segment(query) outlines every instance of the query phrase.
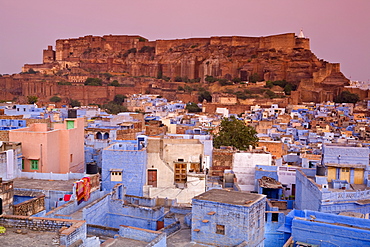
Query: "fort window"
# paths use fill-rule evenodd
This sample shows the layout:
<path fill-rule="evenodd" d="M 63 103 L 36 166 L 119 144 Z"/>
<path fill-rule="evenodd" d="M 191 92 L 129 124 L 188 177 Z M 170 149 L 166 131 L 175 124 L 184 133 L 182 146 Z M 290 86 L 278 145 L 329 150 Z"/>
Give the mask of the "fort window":
<path fill-rule="evenodd" d="M 22 171 L 24 168 L 24 159 L 22 159 Z"/>
<path fill-rule="evenodd" d="M 217 224 L 216 227 L 216 234 L 226 235 L 225 234 L 225 225 L 221 225 Z"/>
<path fill-rule="evenodd" d="M 38 160 L 30 160 L 31 164 L 31 170 L 38 170 L 39 169 L 38 164 Z"/>
<path fill-rule="evenodd" d="M 103 139 L 109 139 L 109 133 L 105 133 L 103 137 Z"/>
<path fill-rule="evenodd" d="M 122 179 L 122 172 L 120 171 L 111 171 L 111 181 L 120 181 L 121 183 Z"/>
<path fill-rule="evenodd" d="M 73 154 L 70 154 L 70 162 L 74 161 L 73 160 Z"/>

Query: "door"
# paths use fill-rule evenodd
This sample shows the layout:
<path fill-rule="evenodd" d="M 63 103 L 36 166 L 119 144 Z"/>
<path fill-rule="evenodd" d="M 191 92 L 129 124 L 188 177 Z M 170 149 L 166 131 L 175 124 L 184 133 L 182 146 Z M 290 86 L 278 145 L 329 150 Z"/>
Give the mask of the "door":
<path fill-rule="evenodd" d="M 350 180 L 350 168 L 341 168 L 340 176 L 340 180 L 346 180 L 349 184 Z"/>
<path fill-rule="evenodd" d="M 187 164 L 185 163 L 175 163 L 175 183 L 185 183 L 186 181 L 186 172 Z"/>
<path fill-rule="evenodd" d="M 153 187 L 157 187 L 157 170 L 148 170 L 148 185 L 152 185 Z"/>
<path fill-rule="evenodd" d="M 354 169 L 354 184 L 363 184 L 364 182 L 364 170 L 362 169 Z"/>
<path fill-rule="evenodd" d="M 327 169 L 328 173 L 327 178 L 328 178 L 328 182 L 332 182 L 330 181 L 337 179 L 336 177 L 337 171 L 336 173 L 337 169 L 336 167 L 328 167 L 328 171 Z"/>

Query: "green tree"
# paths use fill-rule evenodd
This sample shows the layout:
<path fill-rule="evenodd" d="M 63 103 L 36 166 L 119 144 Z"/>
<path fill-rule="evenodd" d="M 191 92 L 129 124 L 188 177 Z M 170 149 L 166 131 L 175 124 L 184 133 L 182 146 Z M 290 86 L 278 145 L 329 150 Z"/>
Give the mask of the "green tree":
<path fill-rule="evenodd" d="M 265 96 L 271 99 L 274 98 L 278 97 L 277 96 L 274 92 L 270 90 L 266 90 L 265 94 L 267 95 Z"/>
<path fill-rule="evenodd" d="M 118 95 L 115 95 L 113 102 L 116 104 L 121 105 L 127 97 L 126 96 L 121 94 L 116 94 Z"/>
<path fill-rule="evenodd" d="M 28 104 L 32 104 L 37 103 L 38 99 L 38 97 L 37 96 L 33 96 L 29 95 L 28 97 L 27 95 L 27 100 Z"/>
<path fill-rule="evenodd" d="M 54 96 L 49 99 L 51 102 L 56 102 L 54 103 L 60 102 L 63 100 L 61 98 L 57 96 Z"/>
<path fill-rule="evenodd" d="M 206 75 L 205 80 L 207 82 L 212 83 L 217 81 L 217 78 L 215 78 L 212 76 Z"/>
<path fill-rule="evenodd" d="M 112 82 L 108 84 L 108 86 L 112 86 L 119 87 L 120 85 L 118 81 L 117 80 L 113 80 Z"/>
<path fill-rule="evenodd" d="M 176 76 L 174 80 L 176 82 L 182 82 L 183 80 L 181 76 Z"/>
<path fill-rule="evenodd" d="M 84 85 L 91 86 L 101 86 L 102 84 L 102 79 L 96 78 L 87 78 L 84 84 Z"/>
<path fill-rule="evenodd" d="M 249 81 L 252 83 L 257 83 L 255 82 L 260 81 L 260 75 L 259 77 L 258 73 L 255 73 L 249 77 Z"/>
<path fill-rule="evenodd" d="M 285 94 L 287 95 L 291 95 L 291 91 L 293 90 L 293 85 L 289 83 L 285 85 L 284 90 Z"/>
<path fill-rule="evenodd" d="M 348 91 L 345 91 L 341 92 L 334 100 L 334 102 L 339 103 L 357 103 L 359 100 L 360 99 L 358 94 L 352 93 L 351 93 Z"/>
<path fill-rule="evenodd" d="M 108 103 L 103 105 L 102 108 L 106 110 L 108 112 L 106 113 L 113 114 L 117 114 L 121 112 L 126 112 L 128 111 L 126 107 L 115 103 L 116 102 L 112 101 Z"/>
<path fill-rule="evenodd" d="M 221 122 L 220 128 L 218 133 L 214 135 L 213 144 L 214 148 L 220 148 L 220 146 L 232 146 L 240 150 L 244 150 L 248 149 L 249 145 L 255 147 L 258 143 L 258 139 L 256 130 L 251 126 L 246 126 L 244 121 L 236 119 L 234 116 L 229 118 L 224 118 Z"/>
<path fill-rule="evenodd" d="M 210 92 L 205 90 L 201 90 L 199 93 L 198 97 L 198 101 L 201 102 L 203 102 L 204 99 L 208 101 L 206 102 L 212 102 L 212 97 Z"/>
<path fill-rule="evenodd" d="M 186 103 L 186 107 L 185 109 L 190 113 L 192 113 L 201 112 L 202 110 L 196 103 L 192 102 L 191 102 L 187 104 Z"/>
<path fill-rule="evenodd" d="M 231 80 L 235 83 L 240 83 L 241 82 L 241 78 L 237 77 L 236 77 Z"/>
<path fill-rule="evenodd" d="M 266 85 L 265 86 L 266 88 L 270 88 L 270 89 L 274 86 L 273 82 L 269 81 L 266 81 Z"/>
<path fill-rule="evenodd" d="M 80 107 L 81 105 L 81 103 L 77 100 L 70 99 L 70 104 L 72 108 L 76 107 Z"/>

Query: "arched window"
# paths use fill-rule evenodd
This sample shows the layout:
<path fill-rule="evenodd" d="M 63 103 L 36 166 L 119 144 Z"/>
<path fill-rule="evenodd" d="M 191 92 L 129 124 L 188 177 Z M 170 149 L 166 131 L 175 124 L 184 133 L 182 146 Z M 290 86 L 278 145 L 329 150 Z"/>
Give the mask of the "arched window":
<path fill-rule="evenodd" d="M 96 139 L 102 139 L 102 135 L 101 132 L 97 132 L 96 137 Z"/>
<path fill-rule="evenodd" d="M 109 133 L 105 133 L 103 139 L 109 139 Z"/>

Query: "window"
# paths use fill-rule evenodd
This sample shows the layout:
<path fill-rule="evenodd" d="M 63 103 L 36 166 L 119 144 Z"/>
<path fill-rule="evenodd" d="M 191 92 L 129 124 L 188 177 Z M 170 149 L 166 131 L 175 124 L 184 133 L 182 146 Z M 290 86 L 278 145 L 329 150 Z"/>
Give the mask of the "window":
<path fill-rule="evenodd" d="M 73 154 L 70 154 L 70 161 L 72 164 L 73 158 Z"/>
<path fill-rule="evenodd" d="M 24 168 L 24 159 L 22 159 L 22 171 Z"/>
<path fill-rule="evenodd" d="M 38 160 L 30 160 L 31 164 L 31 170 L 38 170 L 39 169 L 38 166 Z"/>
<path fill-rule="evenodd" d="M 101 132 L 97 132 L 96 137 L 96 139 L 102 139 L 102 135 Z"/>
<path fill-rule="evenodd" d="M 225 227 L 226 226 L 217 224 L 216 227 L 216 234 L 226 235 L 225 234 Z"/>
<path fill-rule="evenodd" d="M 73 129 L 74 127 L 74 121 L 72 120 L 68 120 L 66 121 L 67 125 L 67 129 Z"/>
<path fill-rule="evenodd" d="M 116 171 L 112 171 L 111 174 L 111 181 L 117 181 L 121 182 L 122 180 L 122 172 Z"/>
<path fill-rule="evenodd" d="M 280 213 L 272 213 L 272 217 L 271 221 L 276 222 L 278 222 L 279 214 Z"/>

